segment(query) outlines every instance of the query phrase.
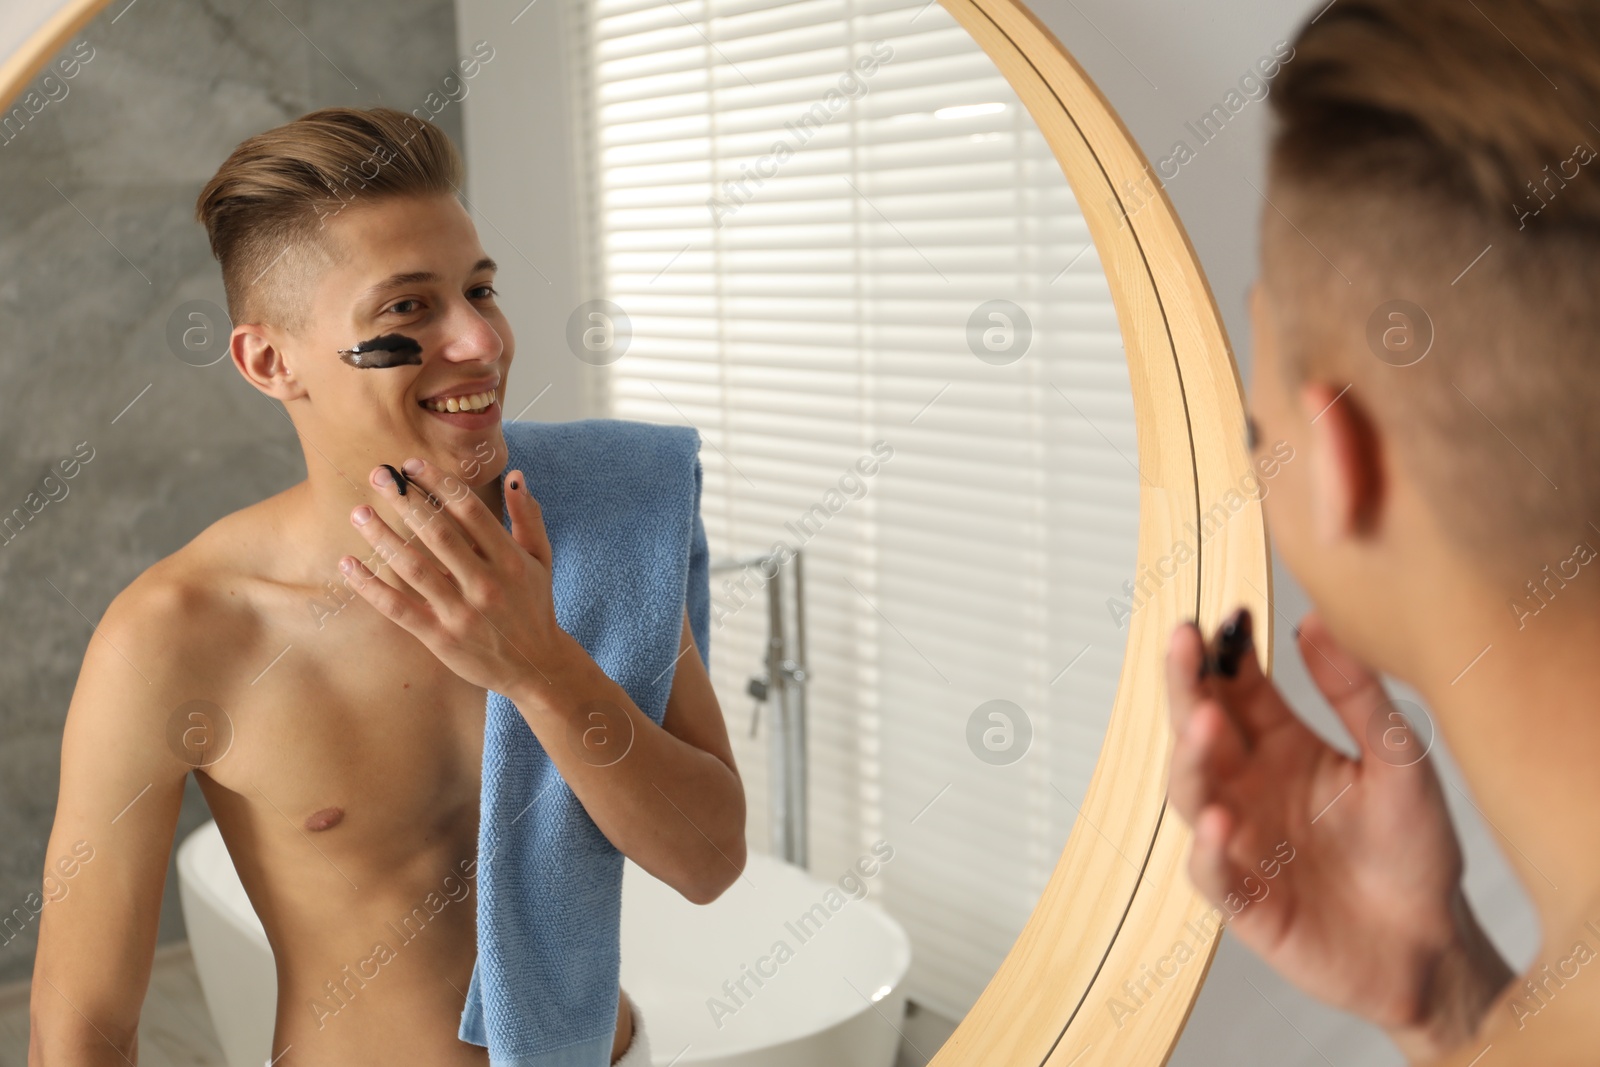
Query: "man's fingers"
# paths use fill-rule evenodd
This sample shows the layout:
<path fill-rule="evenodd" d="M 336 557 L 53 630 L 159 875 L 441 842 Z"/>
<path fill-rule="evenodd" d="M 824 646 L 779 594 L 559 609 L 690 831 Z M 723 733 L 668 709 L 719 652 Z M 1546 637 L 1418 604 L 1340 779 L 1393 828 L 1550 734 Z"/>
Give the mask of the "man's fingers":
<path fill-rule="evenodd" d="M 1201 811 L 1195 821 L 1189 866 L 1191 881 L 1200 892 L 1215 904 L 1222 905 L 1230 893 L 1237 892 L 1247 872 L 1237 866 L 1229 857 L 1229 843 L 1238 825 L 1231 812 L 1222 804 L 1210 804 Z"/>
<path fill-rule="evenodd" d="M 487 510 L 462 480 L 446 473 L 421 460 L 407 459 L 401 468 L 407 491 L 403 495 L 385 465 L 374 468 L 371 478 L 373 484 L 428 548 L 460 583 L 467 575 L 473 575 L 484 560 L 492 560 L 496 543 L 482 538 L 475 523 L 467 517 L 481 511 L 486 516 Z M 495 530 L 496 534 L 503 538 L 503 530 Z"/>
<path fill-rule="evenodd" d="M 1211 639 L 1208 647 L 1225 663 L 1214 664 L 1222 669 L 1213 676 L 1218 685 L 1229 687 L 1230 692 L 1246 693 L 1266 676 L 1261 668 L 1258 627 L 1252 612 L 1246 607 L 1240 607 L 1225 619 Z M 1233 673 L 1225 673 L 1230 665 Z"/>
<path fill-rule="evenodd" d="M 1171 634 L 1166 661 L 1169 722 L 1175 736 L 1182 737 L 1190 713 L 1195 704 L 1209 694 L 1200 676 L 1203 653 L 1203 643 L 1198 628 L 1191 622 L 1185 621 L 1175 628 Z"/>
<path fill-rule="evenodd" d="M 1312 611 L 1303 616 L 1296 632 L 1298 645 L 1309 674 L 1364 754 L 1372 752 L 1372 738 L 1389 725 L 1388 714 L 1394 711 L 1394 707 L 1377 674 L 1357 659 L 1336 640 L 1316 613 Z M 1385 720 L 1375 728 L 1373 721 L 1376 716 Z"/>
<path fill-rule="evenodd" d="M 524 472 L 517 470 L 508 473 L 505 483 L 507 507 L 512 523 L 512 537 L 523 549 L 536 557 L 549 570 L 552 566 L 552 550 L 542 518 L 542 510 L 527 484 Z"/>
<path fill-rule="evenodd" d="M 367 505 L 360 505 L 351 512 L 351 521 L 362 535 L 374 548 L 396 577 L 417 593 L 434 603 L 459 593 L 437 566 L 398 534 Z"/>
<path fill-rule="evenodd" d="M 340 570 L 347 575 L 358 594 L 382 614 L 420 638 L 433 619 L 427 605 L 414 596 L 396 589 L 380 579 L 359 560 L 352 556 L 347 556 L 340 560 Z"/>
<path fill-rule="evenodd" d="M 1169 799 L 1182 817 L 1192 825 L 1206 806 L 1218 797 L 1224 783 L 1239 771 L 1247 758 L 1246 746 L 1233 721 L 1214 699 L 1205 699 L 1196 704 L 1175 744 L 1169 780 Z"/>
<path fill-rule="evenodd" d="M 1249 741 L 1293 718 L 1293 714 L 1262 669 L 1259 657 L 1262 643 L 1253 614 L 1248 608 L 1242 607 L 1227 618 L 1208 642 L 1208 648 L 1226 666 L 1232 664 L 1233 674 L 1216 671 L 1206 675 L 1213 691 L 1236 719 L 1245 738 Z M 1269 619 L 1260 625 L 1271 625 Z"/>
<path fill-rule="evenodd" d="M 1193 623 L 1187 621 L 1175 629 L 1170 642 L 1167 660 L 1170 721 L 1175 733 L 1181 733 L 1188 714 L 1197 701 L 1208 696 L 1215 696 L 1237 725 L 1246 747 L 1250 747 L 1258 735 L 1293 718 L 1293 714 L 1262 670 L 1257 655 L 1253 621 L 1247 609 L 1242 609 L 1235 633 L 1236 642 L 1232 659 L 1236 669 L 1231 676 L 1210 668 L 1199 677 L 1201 665 L 1217 666 L 1206 658 L 1217 653 L 1221 642 L 1222 626 L 1207 642 Z"/>

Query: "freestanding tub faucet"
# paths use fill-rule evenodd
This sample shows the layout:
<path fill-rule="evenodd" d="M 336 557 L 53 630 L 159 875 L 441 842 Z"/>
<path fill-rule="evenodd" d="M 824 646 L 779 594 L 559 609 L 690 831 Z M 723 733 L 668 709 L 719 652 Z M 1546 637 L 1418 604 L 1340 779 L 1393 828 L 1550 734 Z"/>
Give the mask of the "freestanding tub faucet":
<path fill-rule="evenodd" d="M 808 761 L 803 553 L 796 549 L 788 561 L 775 560 L 776 553 L 712 560 L 710 573 L 741 572 L 738 590 L 745 590 L 751 577 L 765 587 L 768 612 L 768 640 L 763 674 L 750 677 L 745 691 L 757 702 L 750 733 L 754 736 L 761 706 L 769 708 L 769 822 L 772 852 L 803 868 L 808 867 L 807 804 Z M 786 572 L 792 574 L 792 611 L 786 608 L 784 592 Z"/>

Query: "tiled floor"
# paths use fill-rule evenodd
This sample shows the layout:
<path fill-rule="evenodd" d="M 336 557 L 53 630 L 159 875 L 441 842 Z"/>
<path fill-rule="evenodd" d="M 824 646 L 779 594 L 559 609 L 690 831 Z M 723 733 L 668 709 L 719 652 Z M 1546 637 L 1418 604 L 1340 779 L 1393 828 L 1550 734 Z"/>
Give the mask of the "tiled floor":
<path fill-rule="evenodd" d="M 186 942 L 160 946 L 156 951 L 149 990 L 143 1008 L 140 1026 L 138 1063 L 143 1067 L 227 1067 L 204 1003 Z M 29 1024 L 27 982 L 0 988 L 0 1067 L 26 1067 Z"/>

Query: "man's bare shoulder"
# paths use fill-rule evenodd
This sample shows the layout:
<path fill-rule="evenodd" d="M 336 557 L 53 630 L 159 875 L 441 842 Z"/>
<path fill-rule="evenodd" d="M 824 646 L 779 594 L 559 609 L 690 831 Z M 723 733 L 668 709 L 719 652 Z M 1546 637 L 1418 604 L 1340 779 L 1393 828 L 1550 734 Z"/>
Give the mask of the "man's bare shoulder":
<path fill-rule="evenodd" d="M 99 625 L 99 634 L 142 671 L 141 663 L 160 674 L 192 680 L 204 676 L 237 657 L 229 652 L 252 644 L 261 627 L 257 588 L 270 577 L 264 566 L 276 533 L 273 501 L 269 500 L 230 514 L 210 525 L 184 546 L 148 567 L 113 599 Z"/>
<path fill-rule="evenodd" d="M 114 598 L 92 630 L 64 726 L 62 758 L 64 781 L 70 776 L 79 795 L 88 796 L 129 768 L 151 781 L 185 772 L 186 766 L 172 761 L 170 729 L 177 713 L 197 700 L 224 706 L 239 689 L 242 657 L 259 655 L 263 642 L 260 597 L 251 595 L 253 563 L 238 551 L 271 535 L 262 524 L 266 516 L 247 509 L 217 521 L 176 552 L 151 565 Z M 110 763 L 104 754 L 118 753 Z"/>

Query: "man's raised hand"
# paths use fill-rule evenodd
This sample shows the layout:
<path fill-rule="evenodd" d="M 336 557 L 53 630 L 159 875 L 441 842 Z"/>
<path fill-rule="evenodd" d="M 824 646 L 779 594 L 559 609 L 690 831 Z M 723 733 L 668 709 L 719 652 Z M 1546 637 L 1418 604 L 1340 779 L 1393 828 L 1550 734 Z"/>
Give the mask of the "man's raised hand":
<path fill-rule="evenodd" d="M 1189 870 L 1196 887 L 1215 903 L 1249 897 L 1245 879 L 1285 841 L 1294 851 L 1263 895 L 1250 901 L 1228 923 L 1235 936 L 1300 989 L 1386 1029 L 1407 1054 L 1430 1055 L 1465 1040 L 1510 973 L 1472 917 L 1461 890 L 1463 861 L 1435 770 L 1397 714 L 1377 675 L 1342 648 L 1313 612 L 1297 628 L 1297 644 L 1312 678 L 1360 748 L 1352 759 L 1324 742 L 1299 720 L 1248 649 L 1235 676 L 1204 671 L 1203 636 L 1193 624 L 1182 624 L 1172 635 L 1167 660 L 1169 707 L 1175 738 L 1168 799 L 1195 830 Z"/>
<path fill-rule="evenodd" d="M 353 556 L 345 556 L 339 563 L 361 596 L 377 610 L 418 638 L 453 672 L 472 683 L 504 694 L 540 672 L 537 665 L 557 650 L 567 637 L 556 622 L 552 590 L 552 553 L 539 506 L 529 491 L 522 471 L 509 471 L 505 478 L 506 506 L 513 524 L 510 533 L 463 481 L 421 460 L 409 459 L 401 466 L 409 490 L 405 494 L 384 465 L 374 468 L 370 479 L 408 531 L 432 554 L 432 559 L 365 504 L 354 509 L 350 519 L 388 565 L 390 581 L 378 576 Z"/>

